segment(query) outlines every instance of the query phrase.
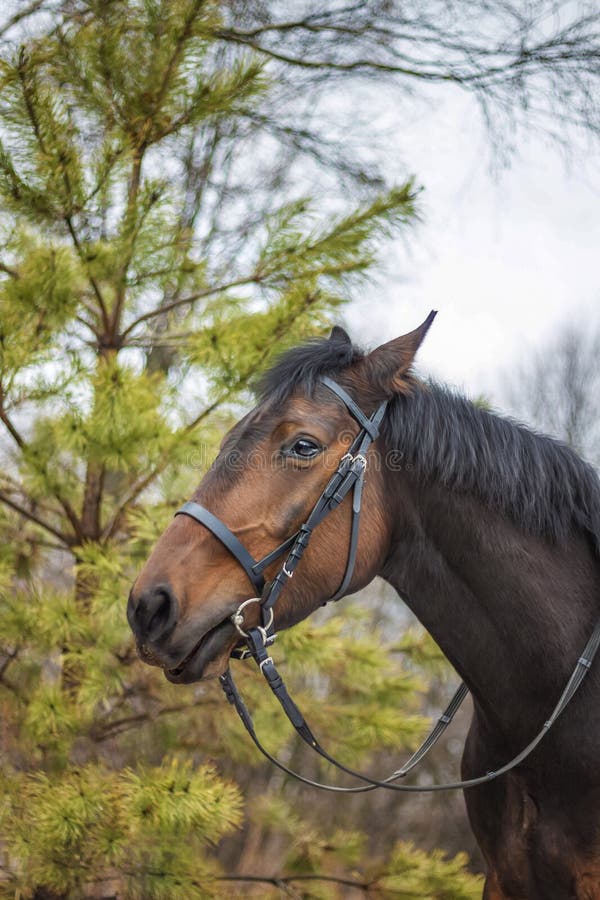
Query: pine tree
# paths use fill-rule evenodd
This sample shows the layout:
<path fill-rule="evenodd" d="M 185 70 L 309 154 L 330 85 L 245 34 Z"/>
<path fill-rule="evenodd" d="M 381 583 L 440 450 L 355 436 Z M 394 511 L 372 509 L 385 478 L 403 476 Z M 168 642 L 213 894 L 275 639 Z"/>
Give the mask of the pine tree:
<path fill-rule="evenodd" d="M 68 4 L 32 36 L 6 48 L 0 64 L 0 178 L 2 250 L 0 261 L 0 417 L 4 430 L 0 501 L 0 708 L 2 724 L 1 886 L 7 896 L 76 898 L 83 896 L 162 898 L 232 896 L 232 885 L 213 847 L 244 822 L 280 835 L 282 877 L 313 896 L 343 896 L 342 870 L 383 898 L 401 887 L 406 896 L 476 897 L 478 887 L 459 857 L 451 862 L 402 844 L 375 865 L 367 861 L 364 835 L 347 832 L 323 835 L 317 823 L 295 815 L 285 784 L 244 812 L 244 792 L 268 778 L 213 685 L 176 688 L 136 660 L 123 609 L 132 577 L 175 508 L 191 491 L 214 454 L 223 430 L 249 400 L 248 385 L 282 347 L 325 330 L 333 314 L 376 263 L 379 242 L 415 218 L 416 189 L 411 181 L 357 203 L 322 206 L 287 185 L 279 193 L 281 159 L 268 145 L 260 162 L 244 158 L 252 147 L 264 149 L 259 124 L 278 90 L 267 65 L 246 47 L 222 47 L 215 39 L 223 13 L 219 4 L 188 0 L 92 0 Z M 302 699 L 318 681 L 335 697 L 317 710 L 316 725 L 325 738 L 337 735 L 343 722 L 352 722 L 349 760 L 363 763 L 374 744 L 398 749 L 423 731 L 412 696 L 421 679 L 419 667 L 385 660 L 383 636 L 347 616 L 339 620 L 297 628 L 282 641 L 290 676 Z M 246 673 L 243 687 L 257 709 L 256 723 L 273 738 L 274 750 L 297 752 L 276 711 L 260 692 L 256 676 Z M 269 173 L 270 209 L 257 174 Z M 274 883 L 268 871 L 261 895 Z M 301 651 L 310 643 L 309 668 Z"/>

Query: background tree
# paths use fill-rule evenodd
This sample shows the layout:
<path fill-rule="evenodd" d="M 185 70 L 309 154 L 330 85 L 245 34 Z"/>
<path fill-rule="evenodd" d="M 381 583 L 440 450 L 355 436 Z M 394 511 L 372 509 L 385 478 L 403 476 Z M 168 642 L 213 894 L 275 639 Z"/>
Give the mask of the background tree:
<path fill-rule="evenodd" d="M 216 44 L 213 35 L 223 25 L 220 6 L 193 0 L 132 2 L 61 4 L 54 17 L 18 45 L 5 47 L 0 70 L 0 187 L 3 239 L 0 282 L 0 415 L 5 437 L 0 489 L 2 540 L 1 548 L 0 653 L 2 886 L 5 894 L 41 898 L 231 896 L 233 881 L 266 889 L 345 895 L 348 890 L 414 896 L 473 897 L 479 888 L 460 857 L 428 856 L 405 843 L 371 854 L 365 834 L 339 824 L 333 832 L 295 811 L 287 786 L 265 774 L 214 684 L 175 688 L 137 662 L 123 612 L 131 577 L 182 498 L 191 492 L 253 378 L 285 344 L 324 330 L 331 314 L 376 261 L 375 246 L 415 217 L 415 189 L 410 181 L 371 196 L 360 205 L 345 203 L 319 214 L 306 196 L 287 197 L 267 212 L 248 181 L 233 195 L 227 167 L 238 165 L 236 135 L 269 104 L 277 85 L 263 62 L 248 48 Z M 383 635 L 356 616 L 324 623 L 315 640 L 313 623 L 286 636 L 286 666 L 300 696 L 318 689 L 329 699 L 318 706 L 315 723 L 326 740 L 351 724 L 346 752 L 351 761 L 363 762 L 373 744 L 397 750 L 424 728 L 413 699 L 422 671 L 417 640 L 411 667 L 396 658 L 381 662 Z M 278 843 L 278 851 L 252 879 L 234 863 L 224 875 L 212 847 L 243 822 L 243 788 L 252 798 L 259 786 L 263 797 L 250 805 L 248 827 Z M 244 689 L 257 709 L 257 722 L 279 753 L 299 752 L 250 672 Z"/>
<path fill-rule="evenodd" d="M 515 415 L 540 429 L 565 441 L 595 465 L 600 465 L 600 329 L 597 323 L 582 320 L 568 323 L 536 350 L 523 355 L 521 363 L 505 374 L 498 392 L 500 402 Z"/>

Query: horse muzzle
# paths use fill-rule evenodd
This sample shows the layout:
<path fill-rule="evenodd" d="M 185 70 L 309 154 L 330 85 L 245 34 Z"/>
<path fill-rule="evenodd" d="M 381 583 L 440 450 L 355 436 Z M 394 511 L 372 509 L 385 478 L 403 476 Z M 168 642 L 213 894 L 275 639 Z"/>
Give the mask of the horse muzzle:
<path fill-rule="evenodd" d="M 134 591 L 130 593 L 127 610 L 127 618 L 135 637 L 138 656 L 146 664 L 162 668 L 167 679 L 174 683 L 189 683 L 210 677 L 216 677 L 226 670 L 230 653 L 240 637 L 229 618 L 239 605 L 239 601 L 232 601 L 202 621 L 192 622 L 181 616 L 180 607 L 175 594 L 168 584 L 160 583 L 144 591 L 136 597 Z"/>

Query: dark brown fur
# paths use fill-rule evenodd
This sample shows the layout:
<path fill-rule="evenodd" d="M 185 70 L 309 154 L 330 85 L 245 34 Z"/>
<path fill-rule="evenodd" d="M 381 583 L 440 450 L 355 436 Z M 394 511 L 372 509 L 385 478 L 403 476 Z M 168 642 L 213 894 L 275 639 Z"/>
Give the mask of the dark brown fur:
<path fill-rule="evenodd" d="M 431 320 L 423 327 L 368 354 L 360 353 L 338 329 L 331 340 L 292 352 L 265 379 L 260 406 L 234 429 L 194 497 L 220 517 L 258 559 L 294 531 L 305 518 L 358 428 L 338 399 L 318 385 L 318 373 L 332 373 L 368 414 L 384 397 L 392 398 L 384 434 L 370 449 L 357 563 L 351 591 L 367 584 L 377 573 L 391 582 L 436 640 L 473 693 L 474 713 L 463 759 L 463 777 L 473 777 L 501 765 L 527 745 L 549 715 L 600 613 L 600 489 L 595 473 L 564 446 L 487 413 L 435 386 L 427 388 L 410 376 L 409 366 Z M 487 900 L 600 900 L 600 672 L 596 663 L 580 692 L 533 755 L 514 773 L 465 793 L 470 820 L 490 869 L 484 894 Z M 216 675 L 225 670 L 236 636 L 227 618 L 252 592 L 241 567 L 204 527 L 186 517 L 177 517 L 162 536 L 135 585 L 130 602 L 132 621 L 139 610 L 148 627 L 138 634 L 141 658 L 162 666 L 170 680 L 184 682 Z M 350 505 L 348 500 L 320 526 L 275 612 L 276 627 L 289 627 L 311 613 L 335 592 L 344 571 L 349 535 Z M 284 449 L 300 435 L 312 437 L 326 448 L 317 459 L 307 463 L 285 457 Z M 163 630 L 156 640 L 146 636 Z"/>

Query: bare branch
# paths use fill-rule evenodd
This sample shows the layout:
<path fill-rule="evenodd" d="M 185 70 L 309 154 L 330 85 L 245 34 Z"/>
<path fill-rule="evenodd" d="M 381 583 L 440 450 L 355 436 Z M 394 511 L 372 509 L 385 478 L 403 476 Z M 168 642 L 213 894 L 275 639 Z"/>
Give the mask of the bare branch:
<path fill-rule="evenodd" d="M 181 704 L 163 708 L 155 712 L 148 712 L 125 717 L 105 723 L 95 723 L 90 733 L 93 740 L 99 742 L 109 739 L 128 730 L 138 724 L 146 722 L 150 722 L 164 715 L 175 713 L 194 708 L 196 704 Z"/>
<path fill-rule="evenodd" d="M 57 538 L 66 548 L 70 548 L 73 544 L 73 538 L 66 535 L 39 517 L 34 513 L 15 501 L 8 495 L 0 490 L 0 501 L 27 519 L 45 530 Z"/>
<path fill-rule="evenodd" d="M 217 36 L 229 41 L 247 46 L 264 55 L 283 63 L 311 70 L 327 70 L 347 73 L 365 71 L 407 75 L 420 80 L 435 81 L 459 81 L 456 75 L 401 66 L 366 58 L 345 62 L 323 59 L 311 59 L 304 57 L 285 54 L 272 48 L 268 48 L 250 38 L 246 38 L 234 31 L 220 31 Z"/>
<path fill-rule="evenodd" d="M 20 277 L 20 276 L 17 270 L 10 267 L 4 263 L 0 262 L 0 271 L 4 272 L 17 281 Z"/>
<path fill-rule="evenodd" d="M 179 307 L 186 305 L 191 305 L 199 300 L 236 287 L 256 283 L 260 279 L 253 273 L 252 275 L 233 280 L 233 281 L 202 290 L 183 298 L 178 298 L 168 303 L 159 306 L 135 319 L 121 334 L 121 339 L 124 340 L 136 327 L 144 322 L 154 318 Z"/>
<path fill-rule="evenodd" d="M 3 395 L 0 387 L 0 419 L 10 434 L 17 445 L 21 450 L 25 445 L 25 441 L 15 426 L 5 410 L 3 404 Z"/>
<path fill-rule="evenodd" d="M 0 38 L 4 36 L 9 30 L 17 24 L 41 9 L 46 1 L 47 0 L 35 0 L 27 6 L 20 8 L 0 29 Z"/>

